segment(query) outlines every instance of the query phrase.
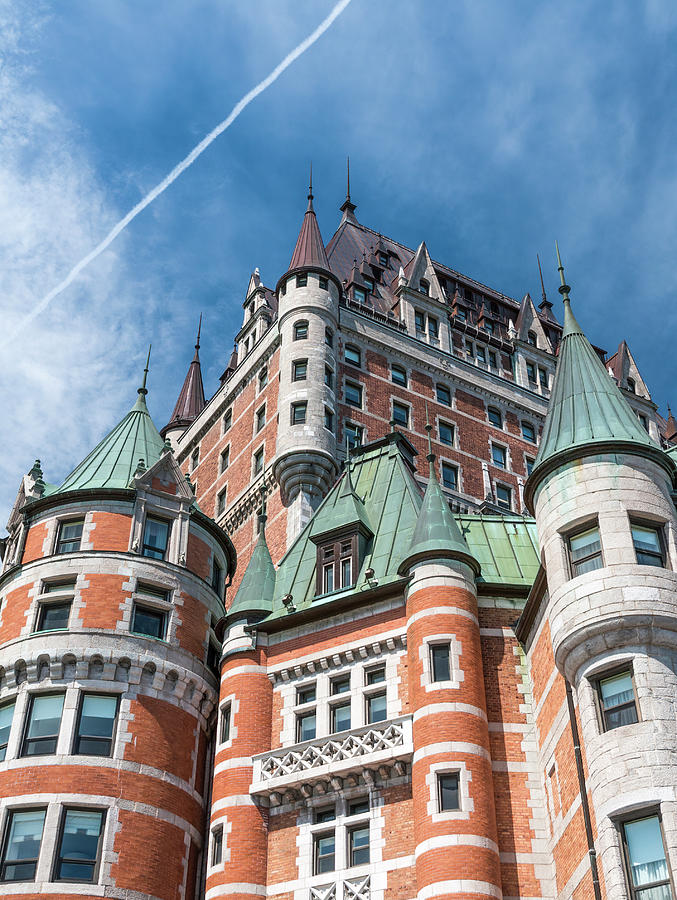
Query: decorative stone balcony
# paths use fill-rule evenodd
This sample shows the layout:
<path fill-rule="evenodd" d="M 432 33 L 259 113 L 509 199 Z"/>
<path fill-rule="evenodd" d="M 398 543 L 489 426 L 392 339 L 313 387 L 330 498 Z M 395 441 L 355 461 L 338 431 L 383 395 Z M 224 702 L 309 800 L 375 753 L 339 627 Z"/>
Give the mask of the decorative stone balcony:
<path fill-rule="evenodd" d="M 344 781 L 357 784 L 360 779 L 373 784 L 378 777 L 383 780 L 404 775 L 413 754 L 412 716 L 405 716 L 315 739 L 255 756 L 251 794 L 269 796 L 272 805 L 279 805 L 285 799 L 291 800 L 341 790 Z"/>
<path fill-rule="evenodd" d="M 365 876 L 351 878 L 329 884 L 310 888 L 310 900 L 369 900 L 371 895 L 370 886 L 370 875 L 363 875 Z"/>

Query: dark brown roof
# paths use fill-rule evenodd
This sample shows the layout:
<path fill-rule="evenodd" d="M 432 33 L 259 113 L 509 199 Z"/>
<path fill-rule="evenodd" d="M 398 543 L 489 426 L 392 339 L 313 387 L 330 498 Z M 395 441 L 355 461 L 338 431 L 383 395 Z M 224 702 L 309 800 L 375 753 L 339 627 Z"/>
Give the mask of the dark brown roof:
<path fill-rule="evenodd" d="M 206 405 L 199 355 L 199 346 L 200 332 L 198 328 L 198 335 L 195 347 L 195 353 L 190 365 L 171 418 L 163 430 L 163 435 L 169 429 L 176 426 L 187 426 L 196 418 Z"/>
<path fill-rule="evenodd" d="M 313 194 L 309 191 L 308 198 L 308 205 L 292 257 L 289 268 L 290 271 L 303 268 L 310 268 L 330 271 L 329 264 L 312 202 Z"/>

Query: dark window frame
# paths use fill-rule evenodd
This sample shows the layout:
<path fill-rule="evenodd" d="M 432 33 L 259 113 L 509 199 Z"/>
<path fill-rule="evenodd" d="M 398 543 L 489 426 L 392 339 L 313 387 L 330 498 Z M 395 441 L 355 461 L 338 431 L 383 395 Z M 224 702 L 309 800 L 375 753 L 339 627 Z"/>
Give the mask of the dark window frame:
<path fill-rule="evenodd" d="M 223 474 L 228 468 L 230 464 L 230 443 L 220 452 L 219 459 L 219 474 Z"/>
<path fill-rule="evenodd" d="M 265 403 L 256 411 L 255 418 L 255 434 L 258 434 L 262 431 L 266 424 L 266 405 Z"/>
<path fill-rule="evenodd" d="M 223 826 L 219 825 L 213 829 L 212 834 L 211 865 L 213 867 L 222 864 L 223 842 Z"/>
<path fill-rule="evenodd" d="M 446 446 L 455 447 L 456 428 L 455 424 L 447 421 L 438 419 L 438 435 L 440 443 L 442 443 Z M 451 441 L 446 441 L 442 436 L 442 428 L 447 428 L 451 433 Z"/>
<path fill-rule="evenodd" d="M 293 326 L 293 341 L 308 340 L 309 326 L 308 320 L 297 320 Z"/>
<path fill-rule="evenodd" d="M 502 483 L 496 483 L 496 505 L 500 508 L 509 511 L 513 511 L 513 500 L 514 494 L 512 486 Z M 498 494 L 500 488 L 508 493 L 508 504 L 506 505 L 500 500 Z"/>
<path fill-rule="evenodd" d="M 504 471 L 508 471 L 508 449 L 505 445 L 491 441 L 491 465 Z M 494 451 L 500 451 L 499 457 L 502 456 L 502 462 L 497 462 Z"/>
<path fill-rule="evenodd" d="M 229 407 L 224 413 L 222 417 L 222 434 L 224 435 L 232 428 L 233 420 L 232 407 Z"/>
<path fill-rule="evenodd" d="M 490 425 L 494 427 L 499 428 L 503 431 L 503 416 L 501 412 L 497 407 L 489 406 L 487 409 L 487 419 Z M 492 415 L 499 420 L 497 422 L 492 420 Z"/>
<path fill-rule="evenodd" d="M 265 466 L 265 456 L 264 445 L 260 445 L 252 454 L 252 465 L 253 475 L 255 476 L 261 473 Z M 260 461 L 260 467 L 259 464 L 259 459 Z"/>
<path fill-rule="evenodd" d="M 636 724 L 642 721 L 641 712 L 635 683 L 634 670 L 631 662 L 627 662 L 596 674 L 590 681 L 594 692 L 598 726 L 601 733 L 605 733 L 616 730 L 626 725 L 609 726 L 606 713 L 612 711 L 616 711 L 623 707 L 634 706 L 636 718 L 635 722 L 626 724 Z M 632 685 L 633 699 L 610 709 L 605 709 L 602 693 L 602 682 L 620 675 L 629 675 Z"/>
<path fill-rule="evenodd" d="M 336 871 L 336 829 L 335 828 L 324 831 L 313 832 L 313 876 L 325 875 Z M 319 846 L 321 840 L 330 836 L 334 839 L 334 848 L 332 854 L 325 854 L 324 856 L 333 860 L 333 864 L 331 868 L 322 868 L 320 864 L 321 860 L 319 852 Z"/>
<path fill-rule="evenodd" d="M 392 398 L 392 420 L 398 425 L 406 429 L 410 429 L 410 423 L 411 409 L 410 405 L 402 401 Z M 396 408 L 401 417 L 402 418 L 396 418 Z"/>
<path fill-rule="evenodd" d="M 55 543 L 54 551 L 55 555 L 62 555 L 66 553 L 76 552 L 80 552 L 85 521 L 85 516 L 77 517 L 66 518 L 59 521 Z M 72 540 L 66 540 L 62 538 L 63 528 L 80 523 L 81 523 L 80 535 L 78 541 L 78 547 L 75 549 L 61 549 L 62 544 L 69 544 L 75 542 Z"/>
<path fill-rule="evenodd" d="M 34 634 L 68 630 L 71 609 L 73 600 L 72 598 L 67 600 L 47 601 L 39 601 L 37 615 L 34 628 L 32 632 Z M 49 611 L 62 608 L 68 608 L 68 613 L 65 626 L 57 628 L 48 628 L 44 627 L 44 620 Z"/>
<path fill-rule="evenodd" d="M 435 388 L 435 398 L 437 402 L 449 408 L 452 406 L 452 396 L 451 389 L 447 386 L 440 383 L 436 383 Z"/>
<path fill-rule="evenodd" d="M 302 401 L 298 401 L 291 403 L 290 410 L 290 425 L 299 425 L 306 424 L 307 420 L 307 413 L 308 403 L 306 399 Z"/>
<path fill-rule="evenodd" d="M 87 807 L 64 805 L 61 810 L 57 839 L 55 843 L 54 858 L 52 870 L 52 878 L 53 882 L 69 883 L 96 884 L 98 880 L 102 855 L 103 837 L 106 824 L 108 810 L 103 807 Z M 81 859 L 75 860 L 78 864 L 89 864 L 93 866 L 91 879 L 58 877 L 60 865 L 67 861 L 61 854 L 67 816 L 71 812 L 97 812 L 101 814 L 101 821 L 97 844 L 95 860 L 87 860 L 86 863 Z"/>
<path fill-rule="evenodd" d="M 358 423 L 355 423 L 351 421 L 344 421 L 343 429 L 344 435 L 344 440 L 347 436 L 349 448 L 352 449 L 357 446 L 362 446 L 364 435 L 364 426 Z"/>
<path fill-rule="evenodd" d="M 156 606 L 134 600 L 133 605 L 130 623 L 130 633 L 139 636 L 155 640 L 166 641 L 167 637 L 168 623 L 168 610 L 156 607 Z M 135 628 L 137 609 L 141 609 L 145 613 L 149 613 L 162 619 L 161 637 L 146 632 L 138 631 Z"/>
<path fill-rule="evenodd" d="M 352 728 L 352 706 L 350 698 L 337 701 L 329 703 L 330 719 L 330 733 L 334 734 L 349 730 Z M 337 710 L 347 709 L 348 709 L 350 722 L 347 728 L 337 728 L 336 717 Z M 335 695 L 338 696 L 345 696 L 343 695 Z"/>
<path fill-rule="evenodd" d="M 231 740 L 232 722 L 232 703 L 228 701 L 220 707 L 219 740 L 219 744 L 223 744 Z"/>
<path fill-rule="evenodd" d="M 0 855 L 0 883 L 6 883 L 35 882 L 44 833 L 47 810 L 47 806 L 36 806 L 34 807 L 21 807 L 7 810 L 4 823 L 2 843 L 2 851 Z M 11 829 L 14 815 L 18 813 L 30 813 L 44 812 L 41 834 L 36 856 L 16 861 L 7 861 L 6 857 Z M 19 864 L 33 864 L 34 868 L 32 877 L 10 878 L 5 877 L 6 867 Z"/>
<path fill-rule="evenodd" d="M 520 424 L 522 437 L 525 440 L 535 444 L 537 439 L 536 430 L 535 426 L 530 421 L 523 420 Z M 525 430 L 530 432 L 532 436 L 528 436 Z"/>
<path fill-rule="evenodd" d="M 451 681 L 452 667 L 452 661 L 451 642 L 447 640 L 446 641 L 436 640 L 429 643 L 428 648 L 428 654 L 430 669 L 430 684 L 437 684 Z M 437 677 L 435 651 L 442 648 L 446 650 L 446 671 L 448 678 Z"/>
<path fill-rule="evenodd" d="M 341 535 L 335 535 L 332 539 L 318 543 L 316 557 L 316 597 L 339 590 L 345 590 L 355 586 L 360 563 L 359 556 L 359 537 L 357 531 Z M 346 559 L 351 559 L 351 584 L 344 586 L 342 576 L 342 564 Z M 333 586 L 331 590 L 325 590 L 325 583 L 324 572 L 331 565 L 333 569 Z M 345 549 L 349 542 L 350 550 Z M 329 551 L 333 551 L 330 556 Z"/>
<path fill-rule="evenodd" d="M 384 685 L 382 689 L 366 692 L 364 696 L 365 698 L 365 724 L 367 725 L 378 724 L 388 720 L 388 697 L 387 686 Z M 371 709 L 371 702 L 382 697 L 383 697 L 385 702 L 385 715 L 380 719 L 372 718 Z"/>
<path fill-rule="evenodd" d="M 303 272 L 305 273 L 300 273 L 296 275 L 296 287 L 298 288 L 307 286 L 308 276 L 308 272 Z"/>
<path fill-rule="evenodd" d="M 347 828 L 346 840 L 347 860 L 348 867 L 351 868 L 356 866 L 367 865 L 371 862 L 371 831 L 369 819 L 361 823 L 353 825 Z M 367 831 L 368 840 L 366 845 L 367 859 L 360 862 L 355 862 L 355 857 L 358 852 L 365 849 L 364 847 L 356 847 L 354 844 L 354 834 Z"/>
<path fill-rule="evenodd" d="M 9 730 L 7 734 L 7 741 L 3 743 L 0 743 L 0 762 L 6 761 L 6 755 L 12 728 L 14 724 L 14 718 L 16 711 L 16 697 L 0 704 L 0 711 L 12 707 L 12 715 L 10 721 Z"/>
<path fill-rule="evenodd" d="M 406 368 L 394 363 L 391 366 L 391 380 L 393 383 L 406 388 L 408 385 L 408 377 Z"/>
<path fill-rule="evenodd" d="M 313 707 L 299 711 L 296 714 L 295 729 L 296 727 L 296 743 L 303 743 L 317 739 L 317 708 Z M 308 719 L 312 717 L 315 719 L 314 735 L 310 737 L 302 737 L 302 724 L 304 719 Z"/>
<path fill-rule="evenodd" d="M 665 835 L 660 806 L 650 806 L 640 810 L 636 810 L 632 813 L 614 821 L 619 832 L 619 836 L 622 847 L 623 865 L 626 882 L 631 900 L 640 900 L 642 892 L 654 887 L 659 887 L 668 883 L 673 897 L 675 897 L 675 888 L 672 869 L 666 847 Z M 631 862 L 626 832 L 626 826 L 653 817 L 657 818 L 668 875 L 668 880 L 651 883 L 635 888 L 633 884 Z"/>
<path fill-rule="evenodd" d="M 148 558 L 165 560 L 169 545 L 171 536 L 172 524 L 171 520 L 149 514 L 147 514 L 144 519 L 142 537 L 141 555 Z M 152 545 L 146 543 L 146 529 L 149 521 L 159 522 L 167 526 L 167 532 L 165 545 L 163 549 L 157 548 Z M 161 552 L 162 556 L 155 556 L 150 553 L 146 553 L 146 550 L 157 552 Z"/>
<path fill-rule="evenodd" d="M 441 474 L 442 486 L 449 490 L 459 491 L 459 473 L 460 471 L 458 465 L 443 459 L 440 464 L 440 470 Z M 453 485 L 446 484 L 445 473 L 450 471 L 454 472 L 454 481 Z"/>
<path fill-rule="evenodd" d="M 357 409 L 362 409 L 364 404 L 364 396 L 363 385 L 359 382 L 348 380 L 346 380 L 344 388 L 344 398 L 345 404 Z M 359 402 L 355 402 L 348 398 L 348 388 L 354 390 L 359 397 Z"/>
<path fill-rule="evenodd" d="M 632 528 L 636 527 L 653 530 L 657 535 L 660 550 L 658 554 L 657 552 L 648 550 L 641 550 L 642 553 L 660 560 L 660 568 L 670 569 L 667 548 L 667 542 L 665 538 L 665 522 L 658 522 L 630 514 L 629 521 L 632 541 L 636 559 L 637 565 L 653 565 L 650 563 L 642 563 L 637 559 L 638 549 L 632 534 Z"/>
<path fill-rule="evenodd" d="M 328 290 L 329 280 L 327 276 L 319 275 L 318 278 L 319 288 L 322 290 Z"/>
<path fill-rule="evenodd" d="M 568 566 L 570 579 L 577 577 L 581 574 L 587 574 L 577 572 L 575 567 L 596 557 L 600 557 L 601 565 L 596 569 L 605 567 L 603 543 L 601 539 L 601 532 L 599 526 L 599 520 L 594 518 L 565 533 L 564 538 Z M 593 529 L 597 530 L 600 547 L 599 551 L 594 553 L 589 554 L 574 561 L 572 554 L 571 540 Z"/>
<path fill-rule="evenodd" d="M 29 694 L 29 700 L 28 707 L 25 714 L 19 753 L 18 758 L 30 758 L 38 756 L 48 756 L 56 754 L 63 720 L 63 712 L 65 701 L 66 691 L 49 691 L 47 692 L 34 692 Z M 63 698 L 57 731 L 55 735 L 43 735 L 39 737 L 30 738 L 28 735 L 30 729 L 35 701 L 37 699 L 47 697 L 55 697 L 60 696 Z M 54 749 L 39 753 L 27 753 L 28 748 L 38 741 L 54 740 Z"/>
<path fill-rule="evenodd" d="M 103 758 L 111 758 L 113 754 L 121 702 L 120 694 L 96 692 L 83 690 L 79 692 L 77 713 L 72 745 L 71 754 L 74 755 L 95 756 Z M 114 698 L 116 701 L 115 714 L 112 721 L 112 729 L 110 738 L 100 738 L 97 736 L 80 735 L 80 731 L 84 701 L 87 696 Z M 79 748 L 80 741 L 83 737 L 90 740 L 101 741 L 107 741 L 110 745 L 107 753 L 98 754 L 82 753 Z"/>
<path fill-rule="evenodd" d="M 362 368 L 362 353 L 361 348 L 356 345 L 347 343 L 344 347 L 344 362 L 352 367 L 360 369 Z M 353 355 L 353 359 L 349 358 L 349 353 Z"/>
<path fill-rule="evenodd" d="M 300 358 L 292 361 L 292 382 L 306 381 L 308 377 L 308 358 Z"/>
<path fill-rule="evenodd" d="M 441 771 L 436 772 L 437 804 L 437 813 L 457 812 L 462 810 L 461 795 L 461 783 L 460 772 L 457 770 Z M 457 806 L 445 806 L 443 800 L 443 779 L 451 777 L 455 778 L 456 782 Z"/>

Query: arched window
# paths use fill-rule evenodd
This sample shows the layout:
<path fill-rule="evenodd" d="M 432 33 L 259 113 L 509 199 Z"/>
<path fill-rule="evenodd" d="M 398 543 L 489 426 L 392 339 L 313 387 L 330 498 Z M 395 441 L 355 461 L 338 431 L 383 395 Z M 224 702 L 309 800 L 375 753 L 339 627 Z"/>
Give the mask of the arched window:
<path fill-rule="evenodd" d="M 533 346 L 537 346 L 537 337 L 534 331 L 529 331 L 527 336 L 528 340 L 528 343 Z"/>
<path fill-rule="evenodd" d="M 488 407 L 488 419 L 490 423 L 496 427 L 501 428 L 503 427 L 502 416 L 501 411 L 494 407 Z"/>
<path fill-rule="evenodd" d="M 419 290 L 422 294 L 429 295 L 430 290 L 430 286 L 429 282 L 425 279 L 420 279 L 419 284 Z"/>
<path fill-rule="evenodd" d="M 633 378 L 628 377 L 627 380 L 627 386 L 628 390 L 632 393 L 636 393 L 636 384 Z"/>

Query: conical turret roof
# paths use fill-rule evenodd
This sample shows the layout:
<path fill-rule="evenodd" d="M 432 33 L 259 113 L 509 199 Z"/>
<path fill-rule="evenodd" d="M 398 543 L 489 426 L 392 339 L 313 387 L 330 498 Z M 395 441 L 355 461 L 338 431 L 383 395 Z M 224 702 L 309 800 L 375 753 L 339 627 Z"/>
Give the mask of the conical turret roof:
<path fill-rule="evenodd" d="M 269 614 L 272 610 L 273 599 L 276 579 L 276 574 L 265 536 L 265 515 L 260 515 L 259 520 L 259 533 L 257 541 L 233 602 L 226 613 L 230 617 L 235 614 L 256 613 Z"/>
<path fill-rule="evenodd" d="M 58 493 L 69 491 L 100 488 L 121 489 L 129 487 L 140 460 L 149 468 L 159 460 L 165 448 L 164 442 L 153 422 L 147 408 L 145 398 L 146 391 L 143 387 L 134 406 L 127 414 L 68 476 L 58 489 Z"/>
<path fill-rule="evenodd" d="M 312 170 L 308 198 L 308 204 L 296 245 L 290 262 L 289 271 L 306 268 L 318 269 L 330 272 L 329 264 L 313 205 L 312 180 Z"/>
<path fill-rule="evenodd" d="M 193 421 L 205 407 L 205 397 L 199 356 L 200 340 L 201 318 L 200 319 L 194 356 L 191 362 L 170 420 L 163 430 L 163 433 L 174 427 L 185 427 Z"/>
<path fill-rule="evenodd" d="M 525 486 L 525 502 L 531 507 L 535 489 L 543 477 L 558 465 L 581 456 L 584 449 L 590 448 L 593 452 L 631 450 L 660 459 L 665 457 L 641 424 L 584 334 L 571 309 L 568 285 L 564 282 L 563 268 L 557 254 L 562 285 L 560 289 L 564 299 L 564 325 L 555 379 L 540 446 L 533 471 Z"/>

